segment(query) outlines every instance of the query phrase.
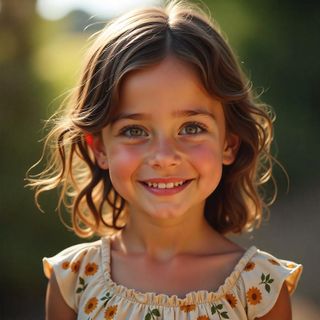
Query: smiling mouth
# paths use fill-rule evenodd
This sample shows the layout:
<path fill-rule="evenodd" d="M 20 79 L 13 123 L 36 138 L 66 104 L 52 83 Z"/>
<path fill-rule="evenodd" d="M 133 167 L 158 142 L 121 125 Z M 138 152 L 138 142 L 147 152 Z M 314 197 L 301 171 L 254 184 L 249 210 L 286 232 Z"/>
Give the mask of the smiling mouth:
<path fill-rule="evenodd" d="M 145 181 L 141 181 L 142 184 L 150 188 L 163 190 L 166 189 L 173 189 L 178 188 L 185 185 L 191 181 L 192 180 L 179 180 L 181 181 L 163 182 L 159 182 Z"/>

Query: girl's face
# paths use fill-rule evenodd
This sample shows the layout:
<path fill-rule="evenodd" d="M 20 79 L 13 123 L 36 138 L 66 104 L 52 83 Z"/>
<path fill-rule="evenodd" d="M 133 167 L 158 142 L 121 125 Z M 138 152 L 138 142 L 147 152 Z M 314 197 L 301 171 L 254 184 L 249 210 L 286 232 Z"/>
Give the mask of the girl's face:
<path fill-rule="evenodd" d="M 120 91 L 120 101 L 119 110 L 115 122 L 102 129 L 102 140 L 98 140 L 94 145 L 95 154 L 99 165 L 104 169 L 108 169 L 113 186 L 126 201 L 130 215 L 135 212 L 155 218 L 165 219 L 181 217 L 189 213 L 202 213 L 206 199 L 216 188 L 221 178 L 223 164 L 227 165 L 233 163 L 238 145 L 238 138 L 234 135 L 227 135 L 226 131 L 224 113 L 221 103 L 210 96 L 203 87 L 194 70 L 186 64 L 173 57 L 168 57 L 159 64 L 145 69 L 132 72 L 125 78 Z"/>

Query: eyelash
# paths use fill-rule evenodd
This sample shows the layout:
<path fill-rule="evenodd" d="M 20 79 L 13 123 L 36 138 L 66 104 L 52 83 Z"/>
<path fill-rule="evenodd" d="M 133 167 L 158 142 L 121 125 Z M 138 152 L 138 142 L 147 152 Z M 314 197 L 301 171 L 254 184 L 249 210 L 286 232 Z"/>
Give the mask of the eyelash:
<path fill-rule="evenodd" d="M 125 127 L 121 129 L 119 134 L 120 136 L 124 136 L 130 138 L 142 137 L 143 136 L 143 137 L 147 136 L 146 129 L 145 131 L 145 129 L 139 126 L 133 125 L 128 125 L 130 126 L 125 126 Z M 142 135 L 129 135 L 126 133 L 130 131 L 128 130 L 132 130 L 133 129 L 144 131 L 145 134 L 146 132 L 146 134 Z"/>
<path fill-rule="evenodd" d="M 189 127 L 198 128 L 196 129 L 200 128 L 200 132 L 198 132 L 191 134 L 189 132 L 189 135 L 197 135 L 208 131 L 208 127 L 205 124 L 197 122 L 189 122 L 184 124 L 181 130 L 189 126 Z"/>
<path fill-rule="evenodd" d="M 125 126 L 125 127 L 121 129 L 119 134 L 120 136 L 124 136 L 128 138 L 137 138 L 144 137 L 148 136 L 148 134 L 144 128 L 139 126 L 133 125 L 128 125 L 130 126 Z M 200 129 L 200 132 L 193 133 L 189 133 L 183 134 L 186 135 L 197 135 L 208 131 L 208 130 L 207 126 L 202 123 L 196 122 L 188 122 L 183 125 L 179 132 L 189 126 L 195 128 Z M 128 132 L 133 129 L 139 130 L 142 132 L 144 132 L 144 134 L 140 135 L 128 135 Z"/>

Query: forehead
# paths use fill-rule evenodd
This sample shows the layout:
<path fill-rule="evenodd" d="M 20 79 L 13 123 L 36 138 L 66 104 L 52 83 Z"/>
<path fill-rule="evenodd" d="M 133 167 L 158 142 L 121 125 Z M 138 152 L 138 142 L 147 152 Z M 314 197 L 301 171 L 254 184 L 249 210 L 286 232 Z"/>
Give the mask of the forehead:
<path fill-rule="evenodd" d="M 130 72 L 123 80 L 120 89 L 119 111 L 127 110 L 129 108 L 142 109 L 147 108 L 160 111 L 169 108 L 173 110 L 183 108 L 198 107 L 208 108 L 213 103 L 219 102 L 208 93 L 204 87 L 198 74 L 194 67 L 174 57 L 169 56 L 157 64 L 143 69 Z"/>

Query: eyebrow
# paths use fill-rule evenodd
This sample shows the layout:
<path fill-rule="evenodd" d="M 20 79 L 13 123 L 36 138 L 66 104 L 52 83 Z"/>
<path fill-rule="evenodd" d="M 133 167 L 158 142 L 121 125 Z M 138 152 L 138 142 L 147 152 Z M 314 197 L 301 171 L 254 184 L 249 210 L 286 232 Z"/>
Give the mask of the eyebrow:
<path fill-rule="evenodd" d="M 190 109 L 174 111 L 171 115 L 176 118 L 188 117 L 200 115 L 208 116 L 214 120 L 216 119 L 213 113 L 209 112 L 209 111 L 197 108 L 195 109 Z M 112 123 L 113 124 L 118 121 L 127 119 L 136 120 L 148 120 L 152 117 L 151 114 L 135 113 L 119 113 L 113 118 Z"/>

